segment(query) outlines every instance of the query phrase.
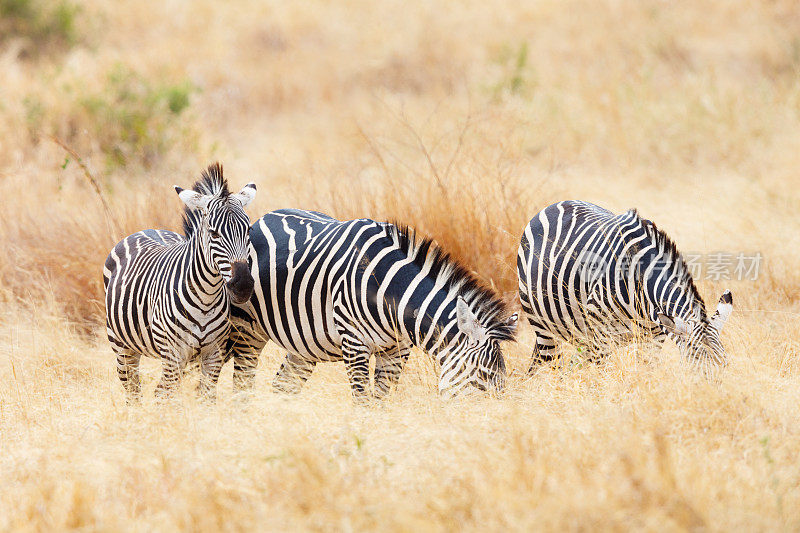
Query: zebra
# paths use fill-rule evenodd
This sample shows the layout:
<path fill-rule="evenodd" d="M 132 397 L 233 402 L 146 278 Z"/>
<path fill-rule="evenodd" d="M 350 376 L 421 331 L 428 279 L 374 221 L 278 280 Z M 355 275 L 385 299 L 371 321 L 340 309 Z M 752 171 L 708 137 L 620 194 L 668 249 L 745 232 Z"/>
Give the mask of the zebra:
<path fill-rule="evenodd" d="M 584 201 L 563 201 L 547 207 L 534 216 L 524 231 L 518 251 L 517 264 L 521 305 L 536 335 L 529 374 L 540 364 L 553 360 L 557 339 L 585 346 L 591 359 L 597 360 L 608 352 L 612 345 L 642 338 L 661 346 L 667 336 L 673 339 L 690 362 L 701 367 L 707 373 L 727 364 L 719 333 L 734 307 L 731 291 L 725 291 L 713 316 L 708 318 L 704 303 L 693 281 L 690 270 L 671 239 L 651 221 L 642 218 L 634 208 L 618 216 L 599 206 Z"/>
<path fill-rule="evenodd" d="M 198 392 L 205 398 L 213 399 L 222 361 L 222 349 L 229 334 L 230 301 L 244 303 L 251 295 L 254 283 L 247 262 L 249 219 L 243 209 L 255 198 L 256 186 L 250 182 L 239 193 L 231 194 L 220 163 L 207 167 L 190 191 L 175 186 L 175 190 L 185 205 L 183 221 L 184 236 L 169 231 L 149 229 L 132 234 L 118 243 L 106 258 L 103 271 L 105 293 L 107 336 L 116 355 L 118 375 L 131 402 L 141 398 L 139 363 L 142 355 L 162 358 L 162 375 L 155 392 L 156 398 L 166 398 L 173 394 L 188 361 L 199 362 L 202 375 Z"/>
<path fill-rule="evenodd" d="M 232 312 L 233 331 L 226 360 L 234 357 L 234 382 L 238 389 L 250 389 L 258 355 L 270 339 L 288 352 L 272 384 L 278 392 L 299 393 L 318 362 L 343 361 L 355 401 L 385 397 L 399 377 L 413 345 L 432 355 L 440 365 L 439 390 L 443 395 L 455 395 L 471 385 L 481 389 L 502 389 L 506 370 L 500 342 L 514 339 L 518 314 L 509 314 L 506 304 L 491 290 L 480 284 L 470 272 L 429 238 L 421 238 L 409 227 L 365 219 L 339 221 L 323 213 L 286 208 L 266 214 L 250 228 L 250 261 L 256 289 L 247 305 L 235 305 Z M 374 392 L 370 391 L 368 368 L 370 356 L 375 355 Z"/>

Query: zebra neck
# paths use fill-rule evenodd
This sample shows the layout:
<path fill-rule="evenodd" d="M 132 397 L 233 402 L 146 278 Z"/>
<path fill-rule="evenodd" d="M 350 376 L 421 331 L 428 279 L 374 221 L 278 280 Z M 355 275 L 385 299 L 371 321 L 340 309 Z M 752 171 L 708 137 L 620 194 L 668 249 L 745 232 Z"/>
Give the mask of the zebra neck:
<path fill-rule="evenodd" d="M 457 322 L 454 320 L 438 333 L 440 334 L 430 340 L 424 350 L 435 358 L 440 364 L 444 364 L 444 355 L 453 349 L 457 345 L 463 337 L 459 335 Z"/>
<path fill-rule="evenodd" d="M 656 321 L 660 312 L 672 317 L 686 318 L 691 314 L 693 306 L 693 293 L 685 287 L 681 279 L 676 273 L 674 269 L 668 267 L 665 256 L 660 255 L 655 259 L 658 263 L 656 268 L 652 269 L 642 287 L 642 301 L 646 302 L 645 314 L 651 321 Z"/>
<path fill-rule="evenodd" d="M 201 238 L 201 232 L 197 231 L 189 238 L 186 254 L 187 273 L 185 278 L 187 289 L 204 303 L 211 304 L 219 300 L 220 292 L 224 292 L 224 281 L 221 274 L 207 252 Z"/>
<path fill-rule="evenodd" d="M 419 336 L 416 340 L 415 344 L 426 352 L 435 356 L 444 349 L 448 347 L 455 342 L 459 332 L 455 312 L 456 299 L 455 298 L 442 304 L 438 310 L 433 310 L 433 315 L 426 315 L 423 322 L 428 327 L 421 327 Z"/>
<path fill-rule="evenodd" d="M 388 305 L 385 312 L 386 319 L 384 331 L 390 336 L 397 336 L 398 341 L 403 341 L 433 355 L 450 344 L 458 333 L 457 321 L 455 317 L 455 298 L 444 290 L 428 294 L 422 302 L 418 300 L 413 302 L 405 301 L 397 305 L 392 298 L 385 300 Z"/>

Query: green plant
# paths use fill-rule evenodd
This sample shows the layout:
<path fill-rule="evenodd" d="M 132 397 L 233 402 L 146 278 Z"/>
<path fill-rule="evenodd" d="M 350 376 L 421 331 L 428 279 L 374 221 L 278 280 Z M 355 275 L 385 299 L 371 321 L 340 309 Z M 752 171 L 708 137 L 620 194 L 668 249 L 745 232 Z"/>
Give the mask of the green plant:
<path fill-rule="evenodd" d="M 502 67 L 502 73 L 500 81 L 493 86 L 493 92 L 496 98 L 504 93 L 522 95 L 526 94 L 532 87 L 534 82 L 533 78 L 533 74 L 528 64 L 529 55 L 527 42 L 523 42 L 516 50 L 508 46 L 504 47 L 498 55 L 495 61 Z"/>
<path fill-rule="evenodd" d="M 45 52 L 61 51 L 72 46 L 78 41 L 77 18 L 80 8 L 68 0 L 62 0 L 55 2 L 48 2 L 36 0 L 0 0 L 0 42 L 6 39 L 15 38 L 25 38 L 27 46 L 23 50 L 33 55 L 39 55 Z"/>
<path fill-rule="evenodd" d="M 23 100 L 23 104 L 25 112 L 25 121 L 29 131 L 35 137 L 36 133 L 41 129 L 45 116 L 45 109 L 40 99 L 32 95 L 27 97 Z"/>
<path fill-rule="evenodd" d="M 140 75 L 122 66 L 117 66 L 111 73 L 103 90 L 80 99 L 79 105 L 92 138 L 98 142 L 109 167 L 125 167 L 133 163 L 139 163 L 149 168 L 158 160 L 179 140 L 191 139 L 191 134 L 179 118 L 189 106 L 193 86 L 187 82 L 156 86 Z"/>

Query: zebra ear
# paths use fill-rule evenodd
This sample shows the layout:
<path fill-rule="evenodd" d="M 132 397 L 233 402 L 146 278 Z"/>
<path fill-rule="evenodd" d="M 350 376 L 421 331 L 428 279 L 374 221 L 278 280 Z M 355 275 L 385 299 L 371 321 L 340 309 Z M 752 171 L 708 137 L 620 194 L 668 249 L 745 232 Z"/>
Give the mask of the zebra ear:
<path fill-rule="evenodd" d="M 476 315 L 470 309 L 463 297 L 459 296 L 457 299 L 456 309 L 457 321 L 459 330 L 469 336 L 472 340 L 479 341 L 484 335 L 484 329 L 479 322 Z"/>
<path fill-rule="evenodd" d="M 662 313 L 658 313 L 658 318 L 660 325 L 669 333 L 671 333 L 679 337 L 686 336 L 689 332 L 688 326 L 684 320 L 679 317 L 671 317 Z"/>
<path fill-rule="evenodd" d="M 185 190 L 176 185 L 174 187 L 178 195 L 187 207 L 194 210 L 202 210 L 207 209 L 210 198 L 195 191 L 191 190 Z"/>
<path fill-rule="evenodd" d="M 237 198 L 242 204 L 243 207 L 247 207 L 252 201 L 256 195 L 256 185 L 253 183 L 248 183 L 241 191 L 233 196 Z"/>
<path fill-rule="evenodd" d="M 718 331 L 722 331 L 721 330 L 731 313 L 733 308 L 732 293 L 728 290 L 726 290 L 721 297 L 715 313 L 712 317 L 710 321 L 711 326 L 715 328 Z"/>
<path fill-rule="evenodd" d="M 507 319 L 506 324 L 507 327 L 510 328 L 512 334 L 516 333 L 516 330 L 518 323 L 519 314 L 515 312 Z"/>

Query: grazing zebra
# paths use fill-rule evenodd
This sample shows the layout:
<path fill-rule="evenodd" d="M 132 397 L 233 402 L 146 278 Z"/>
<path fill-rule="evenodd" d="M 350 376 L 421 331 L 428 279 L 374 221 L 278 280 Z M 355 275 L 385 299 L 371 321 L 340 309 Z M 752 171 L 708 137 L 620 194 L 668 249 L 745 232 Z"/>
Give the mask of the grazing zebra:
<path fill-rule="evenodd" d="M 358 400 L 369 397 L 368 357 L 375 355 L 374 397 L 384 397 L 398 379 L 413 345 L 433 355 L 441 366 L 439 390 L 454 395 L 471 384 L 485 391 L 490 385 L 501 389 L 505 374 L 505 362 L 498 343 L 513 339 L 518 314 L 508 315 L 506 306 L 492 291 L 481 286 L 472 275 L 431 240 L 418 238 L 411 229 L 365 219 L 342 222 L 320 213 L 289 209 L 270 212 L 250 228 L 252 272 L 256 281 L 253 296 L 246 306 L 236 305 L 232 311 L 233 331 L 228 357 L 234 357 L 234 380 L 237 387 L 250 388 L 257 357 L 269 339 L 289 351 L 272 385 L 276 390 L 298 394 L 317 363 L 324 361 L 344 361 L 354 397 Z"/>
<path fill-rule="evenodd" d="M 149 229 L 130 235 L 117 244 L 106 259 L 103 272 L 106 297 L 107 334 L 117 357 L 118 374 L 131 400 L 140 399 L 139 361 L 142 354 L 162 359 L 162 377 L 156 389 L 156 397 L 163 398 L 172 394 L 188 361 L 199 361 L 202 374 L 199 392 L 212 400 L 222 363 L 222 349 L 230 328 L 230 300 L 241 303 L 249 299 L 254 284 L 247 262 L 249 220 L 243 209 L 255 198 L 256 188 L 251 182 L 236 194 L 230 194 L 219 163 L 208 168 L 190 190 L 174 188 L 185 205 L 184 218 L 185 237 L 169 231 Z"/>
<path fill-rule="evenodd" d="M 556 339 L 579 343 L 587 347 L 592 358 L 598 358 L 616 343 L 628 342 L 636 338 L 650 339 L 660 345 L 667 336 L 673 339 L 687 358 L 707 372 L 726 364 L 725 352 L 720 341 L 720 332 L 732 309 L 732 294 L 727 290 L 721 297 L 715 314 L 709 319 L 702 299 L 694 284 L 689 269 L 672 241 L 650 221 L 640 217 L 635 209 L 616 215 L 596 205 L 579 201 L 564 201 L 545 208 L 531 220 L 522 237 L 517 262 L 521 303 L 537 336 L 530 372 L 541 362 L 553 360 Z"/>

